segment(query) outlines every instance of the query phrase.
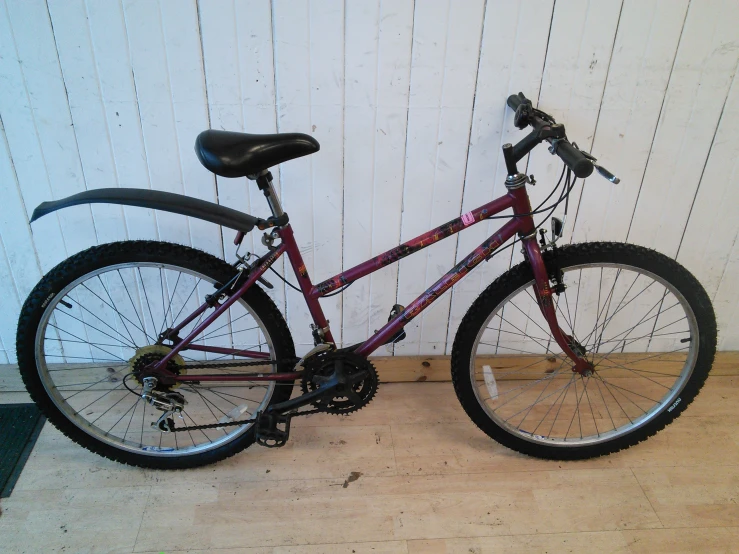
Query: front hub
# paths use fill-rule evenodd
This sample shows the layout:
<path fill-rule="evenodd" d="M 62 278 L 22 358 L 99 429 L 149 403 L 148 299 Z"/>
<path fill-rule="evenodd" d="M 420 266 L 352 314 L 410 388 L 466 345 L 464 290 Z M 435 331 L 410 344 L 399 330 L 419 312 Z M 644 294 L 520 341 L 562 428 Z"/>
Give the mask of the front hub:
<path fill-rule="evenodd" d="M 578 357 L 575 361 L 575 365 L 571 370 L 585 377 L 588 377 L 594 373 L 594 366 L 592 362 L 586 359 L 586 350 L 572 335 L 565 335 L 569 346 Z"/>

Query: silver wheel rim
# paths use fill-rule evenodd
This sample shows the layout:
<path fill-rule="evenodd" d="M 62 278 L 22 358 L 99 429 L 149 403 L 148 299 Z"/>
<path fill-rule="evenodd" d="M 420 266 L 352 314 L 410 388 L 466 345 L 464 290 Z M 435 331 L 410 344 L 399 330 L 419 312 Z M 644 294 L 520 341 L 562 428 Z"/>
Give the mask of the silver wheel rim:
<path fill-rule="evenodd" d="M 169 446 L 170 440 L 163 447 L 161 441 L 151 444 L 144 444 L 143 435 L 162 437 L 166 435 L 147 427 L 162 414 L 139 398 L 135 403 L 130 415 L 129 424 L 138 416 L 140 429 L 138 442 L 134 439 L 132 430 L 130 437 L 127 429 L 122 439 L 117 438 L 112 433 L 87 420 L 81 410 L 73 408 L 68 402 L 74 395 L 64 397 L 62 392 L 75 392 L 67 383 L 65 391 L 60 391 L 61 385 L 55 382 L 52 372 L 61 372 L 63 369 L 50 369 L 49 365 L 59 365 L 47 362 L 47 357 L 61 357 L 47 353 L 44 348 L 49 340 L 64 343 L 61 337 L 74 336 L 78 339 L 83 337 L 75 335 L 52 322 L 52 318 L 63 300 L 78 306 L 76 298 L 69 295 L 81 286 L 97 278 L 102 284 L 101 276 L 115 272 L 120 276 L 128 270 L 134 273 L 133 283 L 129 282 L 129 286 L 125 294 L 130 300 L 134 312 L 139 304 L 143 312 L 139 319 L 122 314 L 115 326 L 119 329 L 117 334 L 111 325 L 102 320 L 98 321 L 91 315 L 86 316 L 97 324 L 99 332 L 109 337 L 106 341 L 117 337 L 122 343 L 127 335 L 134 346 L 139 346 L 134 337 L 138 333 L 151 340 L 154 333 L 146 333 L 149 325 L 152 330 L 160 328 L 152 312 L 154 300 L 145 288 L 142 269 L 159 270 L 160 279 L 165 271 L 186 275 L 197 281 L 189 295 L 185 292 L 186 299 L 180 307 L 172 306 L 174 299 L 177 294 L 180 281 L 179 275 L 174 285 L 167 281 L 172 288 L 171 297 L 168 291 L 166 298 L 162 294 L 162 312 L 164 316 L 162 323 L 186 317 L 192 310 L 186 309 L 196 305 L 201 289 L 208 287 L 212 292 L 215 279 L 193 270 L 171 264 L 134 262 L 107 266 L 86 274 L 73 281 L 49 299 L 37 330 L 35 342 L 35 353 L 38 372 L 46 392 L 65 417 L 90 436 L 115 448 L 137 454 L 158 457 L 191 456 L 216 449 L 239 438 L 252 427 L 251 423 L 238 426 L 224 427 L 219 429 L 165 434 L 171 436 L 182 435 L 182 442 L 178 437 L 174 439 L 175 447 Z M 213 423 L 230 412 L 223 410 L 225 406 L 233 405 L 234 409 L 239 406 L 248 405 L 247 411 L 239 419 L 244 419 L 264 409 L 269 403 L 274 393 L 276 383 L 272 382 L 268 385 L 244 385 L 240 388 L 249 388 L 265 391 L 261 401 L 256 401 L 243 397 L 240 405 L 236 391 L 222 392 L 217 394 L 211 391 L 225 386 L 203 388 L 197 385 L 199 391 L 195 393 L 196 385 L 187 384 L 177 389 L 187 398 L 197 399 L 210 413 L 214 419 L 206 423 Z M 224 329 L 231 334 L 231 338 L 242 330 L 234 330 L 237 321 L 249 316 L 257 326 L 246 331 L 254 331 L 263 339 L 257 344 L 258 350 L 270 353 L 270 359 L 274 359 L 275 353 L 272 341 L 263 323 L 251 307 L 242 300 L 238 301 L 208 327 L 193 343 L 222 338 Z M 119 384 L 101 396 L 114 395 L 112 401 L 121 403 L 122 410 L 134 400 L 134 394 L 126 390 L 124 382 L 127 371 L 123 363 L 125 356 L 119 356 L 115 363 L 103 363 L 95 359 L 97 355 L 102 356 L 101 351 L 110 353 L 113 349 L 109 346 L 91 346 L 91 362 L 97 366 L 110 366 L 105 370 L 111 373 L 111 379 L 120 379 Z M 180 427 L 201 424 L 186 412 L 182 419 L 178 419 L 174 422 Z M 117 307 L 115 298 L 101 293 L 96 299 L 104 304 L 108 302 Z M 203 319 L 199 318 L 184 328 L 181 336 L 183 337 Z M 250 371 L 270 372 L 276 370 L 269 363 Z M 56 339 L 46 336 L 50 326 L 55 327 Z M 211 354 L 212 360 L 195 360 L 199 363 L 217 362 L 219 357 Z M 128 393 L 130 400 L 119 400 L 120 393 Z M 65 361 L 62 365 L 71 365 L 84 366 L 79 362 L 71 362 Z M 141 391 L 139 383 L 133 380 L 132 387 Z M 75 359 L 75 355 L 64 356 L 65 360 Z M 135 292 L 130 290 L 132 283 L 138 287 Z M 216 396 L 206 397 L 203 392 L 210 392 Z M 232 314 L 235 308 L 244 313 Z M 229 362 L 221 356 L 220 363 Z M 126 283 L 125 277 L 120 277 L 122 283 Z M 136 272 L 140 278 L 136 284 Z M 223 321 L 227 321 L 227 327 L 223 326 Z M 89 382 L 83 382 L 80 386 L 85 386 Z M 80 315 L 86 310 L 81 307 Z M 75 394 L 81 394 L 88 391 L 80 391 Z M 133 350 L 132 346 L 127 346 L 128 350 Z M 114 426 L 118 433 L 117 422 Z M 241 357 L 239 361 L 248 361 Z M 164 306 L 169 299 L 169 306 Z M 213 312 L 208 309 L 205 314 Z M 151 320 L 147 322 L 147 314 Z M 80 369 L 87 370 L 89 366 Z M 138 323 L 138 330 L 134 330 Z M 99 345 L 104 343 L 93 343 Z"/>
<path fill-rule="evenodd" d="M 596 374 L 590 377 L 582 377 L 571 371 L 572 365 L 551 337 L 551 333 L 533 300 L 532 280 L 508 295 L 487 318 L 474 340 L 469 371 L 476 399 L 485 412 L 498 426 L 517 437 L 533 443 L 556 447 L 579 447 L 612 441 L 646 425 L 665 411 L 674 409 L 680 403 L 680 396 L 694 369 L 698 353 L 699 333 L 696 318 L 687 301 L 673 285 L 651 272 L 625 264 L 576 264 L 564 269 L 564 283 L 578 272 L 577 289 L 581 293 L 583 271 L 608 270 L 616 274 L 611 291 L 607 287 L 597 302 L 595 341 L 583 340 L 589 358 L 596 362 Z M 536 311 L 529 312 L 539 339 L 547 337 L 552 341 L 545 346 L 529 336 L 534 352 L 514 352 L 515 348 L 497 345 L 495 355 L 479 350 L 492 324 L 498 326 L 498 337 L 528 330 L 507 320 L 505 308 L 523 296 Z M 638 301 L 655 283 L 659 285 L 648 296 L 659 299 L 657 309 L 632 328 L 641 331 L 651 324 L 650 342 L 642 356 L 628 357 L 636 350 L 632 345 L 647 338 L 637 335 L 636 341 L 626 333 L 616 332 L 610 340 L 605 329 L 633 303 L 648 305 L 644 300 Z M 568 288 L 562 296 L 553 296 L 561 329 L 577 338 L 579 329 L 576 311 L 572 313 L 572 299 L 561 301 L 572 288 Z M 608 379 L 607 372 L 625 373 L 625 379 L 644 382 L 652 390 L 674 378 L 672 385 L 659 397 L 628 389 Z M 494 368 L 482 361 L 507 355 L 532 358 L 523 362 L 522 369 Z M 649 349 L 657 336 L 665 337 L 669 332 L 671 340 L 688 346 L 662 352 Z M 665 359 L 674 368 L 669 374 L 636 368 L 648 361 L 655 363 Z M 682 307 L 683 317 L 666 320 L 665 313 L 679 311 Z M 574 402 L 575 406 L 559 420 L 565 402 Z M 552 436 L 554 427 L 560 429 L 568 425 L 564 436 Z M 529 405 L 516 399 L 530 394 L 535 400 Z M 538 362 L 536 357 L 555 358 L 553 371 L 549 361 Z M 621 342 L 630 350 L 614 354 Z M 516 378 L 516 372 L 527 372 L 527 380 Z M 545 414 L 538 422 L 530 413 Z M 654 404 L 646 410 L 647 398 Z M 598 427 L 598 421 L 613 424 Z M 596 430 L 590 434 L 582 433 L 584 429 Z M 535 373 L 545 367 L 541 378 Z M 668 344 L 667 340 L 661 338 L 659 344 Z M 681 363 L 676 352 L 685 357 Z M 510 309 L 510 313 L 517 314 L 519 309 Z M 585 419 L 592 416 L 593 426 Z M 640 407 L 643 414 L 630 406 Z M 675 329 L 679 322 L 684 328 Z M 633 280 L 622 278 L 629 274 Z M 624 297 L 617 295 L 625 289 Z M 588 404 L 591 412 L 585 413 Z"/>

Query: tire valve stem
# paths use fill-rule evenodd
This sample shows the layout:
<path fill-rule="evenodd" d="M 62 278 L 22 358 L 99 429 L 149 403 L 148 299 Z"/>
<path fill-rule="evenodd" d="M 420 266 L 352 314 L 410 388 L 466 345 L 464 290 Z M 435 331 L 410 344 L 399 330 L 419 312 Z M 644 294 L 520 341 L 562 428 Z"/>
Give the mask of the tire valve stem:
<path fill-rule="evenodd" d="M 70 309 L 72 309 L 72 304 L 65 301 L 65 300 L 62 299 L 58 302 L 67 308 Z"/>

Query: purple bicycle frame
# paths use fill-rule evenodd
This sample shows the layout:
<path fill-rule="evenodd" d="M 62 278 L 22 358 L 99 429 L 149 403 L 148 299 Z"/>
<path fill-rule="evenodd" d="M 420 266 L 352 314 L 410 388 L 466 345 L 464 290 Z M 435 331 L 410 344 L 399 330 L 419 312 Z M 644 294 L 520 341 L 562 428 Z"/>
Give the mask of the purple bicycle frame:
<path fill-rule="evenodd" d="M 318 300 L 335 290 L 463 230 L 507 209 L 512 209 L 515 216 L 467 256 L 377 332 L 356 348 L 355 353 L 368 356 L 392 337 L 456 283 L 493 254 L 495 250 L 516 234 L 520 236 L 536 280 L 535 292 L 541 309 L 551 328 L 556 341 L 567 355 L 573 360 L 577 371 L 587 370 L 587 363 L 570 348 L 571 339 L 559 327 L 552 302 L 547 273 L 535 235 L 535 228 L 529 198 L 524 186 L 507 191 L 507 194 L 335 276 L 313 286 L 289 224 L 275 231 L 282 242 L 254 263 L 246 281 L 183 339 L 177 342 L 171 351 L 157 365 L 158 372 L 168 374 L 166 367 L 168 360 L 182 350 L 189 349 L 265 360 L 270 356 L 262 352 L 190 344 L 196 337 L 246 292 L 283 253 L 287 254 L 315 325 L 324 332 L 324 340 L 333 344 L 334 340 Z M 300 377 L 301 372 L 215 375 L 167 375 L 175 381 L 269 381 L 292 380 Z M 205 303 L 172 330 L 178 332 L 211 306 Z"/>

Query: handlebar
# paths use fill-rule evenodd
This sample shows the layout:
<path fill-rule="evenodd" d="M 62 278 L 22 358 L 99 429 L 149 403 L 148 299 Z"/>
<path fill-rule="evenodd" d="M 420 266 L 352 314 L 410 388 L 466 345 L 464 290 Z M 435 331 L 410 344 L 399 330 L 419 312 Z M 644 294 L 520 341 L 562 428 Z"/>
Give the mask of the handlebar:
<path fill-rule="evenodd" d="M 514 122 L 516 126 L 522 129 L 530 125 L 534 130 L 513 147 L 515 161 L 520 160 L 537 145 L 544 140 L 548 141 L 551 145 L 549 149 L 552 153 L 558 155 L 562 160 L 574 173 L 579 178 L 585 178 L 591 175 L 594 169 L 593 161 L 585 154 L 567 140 L 565 133 L 564 126 L 554 123 L 553 118 L 542 112 L 533 108 L 531 101 L 520 92 L 518 94 L 509 96 L 507 100 L 507 105 L 516 112 Z"/>

